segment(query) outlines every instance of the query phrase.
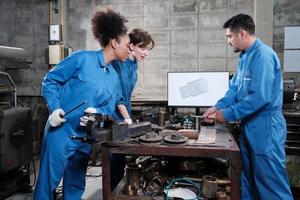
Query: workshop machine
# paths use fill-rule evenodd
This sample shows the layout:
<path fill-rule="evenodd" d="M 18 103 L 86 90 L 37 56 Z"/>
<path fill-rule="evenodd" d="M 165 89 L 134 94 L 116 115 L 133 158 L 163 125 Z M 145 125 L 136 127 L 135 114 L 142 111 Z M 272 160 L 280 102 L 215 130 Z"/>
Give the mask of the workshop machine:
<path fill-rule="evenodd" d="M 284 100 L 283 111 L 285 118 L 287 122 L 287 133 L 286 148 L 287 154 L 292 155 L 296 155 L 300 156 L 300 94 L 296 87 L 296 84 L 294 79 L 289 79 L 291 80 L 285 80 L 284 83 Z"/>
<path fill-rule="evenodd" d="M 17 95 L 16 86 L 10 75 L 4 71 L 8 69 L 15 69 L 27 67 L 28 63 L 24 56 L 24 49 L 0 46 L 0 200 L 22 189 L 30 189 L 30 169 L 29 171 L 30 162 L 33 158 L 32 151 L 33 144 L 32 146 L 31 120 L 30 107 L 21 107 L 17 106 Z"/>
<path fill-rule="evenodd" d="M 290 183 L 293 194 L 295 199 L 300 198 L 300 172 L 299 174 L 300 166 L 300 109 L 300 89 L 296 87 L 296 83 L 294 79 L 284 80 L 284 99 L 283 111 L 287 124 L 287 137 L 286 141 L 285 146 L 287 157 L 287 171 L 289 175 Z"/>

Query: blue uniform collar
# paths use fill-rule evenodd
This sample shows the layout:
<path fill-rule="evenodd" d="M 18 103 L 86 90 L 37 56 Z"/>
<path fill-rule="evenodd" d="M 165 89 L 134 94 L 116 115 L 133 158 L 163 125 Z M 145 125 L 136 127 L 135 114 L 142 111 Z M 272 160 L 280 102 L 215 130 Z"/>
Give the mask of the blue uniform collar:
<path fill-rule="evenodd" d="M 127 60 L 128 63 L 133 64 L 137 64 L 137 60 L 136 59 L 132 60 L 129 58 Z"/>
<path fill-rule="evenodd" d="M 241 58 L 246 54 L 248 54 L 252 52 L 261 44 L 261 41 L 258 37 L 249 49 L 248 49 L 244 52 L 240 53 L 240 58 Z"/>
<path fill-rule="evenodd" d="M 107 65 L 104 58 L 103 51 L 104 50 L 99 50 L 98 54 L 96 55 L 98 55 L 99 63 L 101 68 L 105 68 L 105 70 L 109 70 L 109 68 L 110 64 Z"/>

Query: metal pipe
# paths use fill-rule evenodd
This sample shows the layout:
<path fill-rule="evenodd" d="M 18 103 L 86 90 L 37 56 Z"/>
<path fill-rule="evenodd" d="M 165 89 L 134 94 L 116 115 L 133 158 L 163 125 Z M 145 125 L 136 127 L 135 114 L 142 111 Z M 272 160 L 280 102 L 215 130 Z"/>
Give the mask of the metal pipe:
<path fill-rule="evenodd" d="M 52 12 L 53 8 L 52 3 L 54 3 L 50 0 L 49 3 L 49 25 L 53 24 L 52 23 L 52 16 L 53 18 Z"/>
<path fill-rule="evenodd" d="M 64 37 L 64 1 L 62 0 L 60 0 L 60 18 L 61 30 L 62 28 L 61 33 L 61 39 L 63 45 Z"/>

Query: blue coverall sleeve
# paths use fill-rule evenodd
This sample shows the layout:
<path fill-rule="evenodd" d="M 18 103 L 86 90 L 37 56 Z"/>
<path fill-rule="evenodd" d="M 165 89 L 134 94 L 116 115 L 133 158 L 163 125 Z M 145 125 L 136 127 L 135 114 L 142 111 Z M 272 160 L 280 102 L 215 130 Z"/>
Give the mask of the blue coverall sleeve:
<path fill-rule="evenodd" d="M 121 105 L 126 105 L 126 100 L 125 100 L 123 91 L 120 79 L 121 79 L 122 73 L 125 73 L 122 70 L 122 62 L 117 60 L 115 60 L 111 63 L 116 72 L 117 72 L 119 81 L 118 84 L 117 88 L 116 103 L 118 105 L 123 104 Z"/>
<path fill-rule="evenodd" d="M 126 103 L 123 92 L 122 87 L 120 81 L 117 88 L 117 94 L 116 98 L 117 96 L 117 100 L 116 104 L 118 105 L 123 104 L 121 105 L 126 105 Z"/>
<path fill-rule="evenodd" d="M 52 69 L 47 73 L 42 82 L 42 94 L 45 100 L 50 111 L 51 112 L 52 112 L 56 109 L 61 108 L 60 103 L 60 96 L 62 85 L 67 81 L 75 74 L 78 69 L 80 65 L 80 58 L 79 60 L 77 54 L 72 54 L 72 55 L 66 58 L 59 63 Z"/>
<path fill-rule="evenodd" d="M 242 119 L 254 113 L 262 108 L 271 102 L 272 92 L 272 87 L 274 79 L 274 62 L 271 57 L 266 57 L 262 53 L 254 55 L 252 59 L 252 63 L 250 63 L 248 67 L 251 71 L 250 76 L 251 82 L 250 80 L 249 86 L 243 86 L 248 88 L 247 94 L 236 103 L 225 109 L 224 110 L 224 116 L 227 121 L 233 121 Z"/>
<path fill-rule="evenodd" d="M 237 78 L 236 79 L 237 75 L 236 73 L 230 81 L 230 83 L 229 88 L 224 97 L 219 100 L 215 106 L 218 110 L 226 108 L 229 106 L 233 105 L 235 101 L 235 97 L 237 92 L 238 85 Z"/>

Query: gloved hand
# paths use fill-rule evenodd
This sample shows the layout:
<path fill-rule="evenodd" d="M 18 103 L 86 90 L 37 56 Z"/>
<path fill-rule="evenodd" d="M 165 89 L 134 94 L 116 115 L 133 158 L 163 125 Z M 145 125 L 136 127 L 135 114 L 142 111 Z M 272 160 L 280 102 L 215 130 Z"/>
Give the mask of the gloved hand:
<path fill-rule="evenodd" d="M 127 118 L 123 120 L 128 123 L 130 125 L 133 123 L 131 118 Z"/>
<path fill-rule="evenodd" d="M 65 114 L 65 112 L 61 109 L 57 109 L 53 111 L 48 120 L 50 125 L 50 126 L 54 127 L 58 127 L 59 126 L 67 120 L 63 118 Z"/>
<path fill-rule="evenodd" d="M 83 111 L 86 113 L 94 114 L 98 112 L 97 111 L 96 108 L 92 107 L 89 107 L 85 110 Z"/>
<path fill-rule="evenodd" d="M 95 121 L 95 117 L 93 116 L 88 116 L 84 115 L 84 116 L 80 118 L 80 126 L 82 126 L 86 127 L 89 120 L 90 121 Z"/>
<path fill-rule="evenodd" d="M 93 114 L 97 113 L 97 112 L 96 108 L 92 107 L 89 107 L 85 110 L 84 111 L 85 115 L 84 116 L 80 118 L 80 126 L 82 126 L 86 127 L 89 120 L 91 121 L 95 121 L 95 117 L 93 116 L 88 116 L 85 114 Z"/>

